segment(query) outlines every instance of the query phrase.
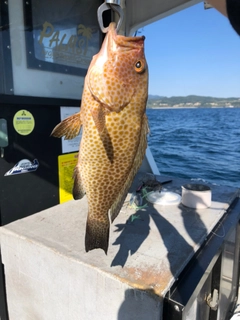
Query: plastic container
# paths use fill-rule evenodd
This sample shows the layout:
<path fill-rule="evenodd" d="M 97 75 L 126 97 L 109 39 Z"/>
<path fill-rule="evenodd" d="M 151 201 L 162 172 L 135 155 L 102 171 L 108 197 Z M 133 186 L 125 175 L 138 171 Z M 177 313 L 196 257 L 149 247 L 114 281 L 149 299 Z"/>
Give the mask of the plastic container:
<path fill-rule="evenodd" d="M 158 191 L 150 193 L 147 197 L 147 200 L 152 203 L 154 204 L 163 205 L 176 205 L 180 203 L 181 203 L 181 196 L 178 194 L 173 192 L 165 191 L 158 192 L 160 191 Z"/>
<path fill-rule="evenodd" d="M 207 208 L 211 206 L 211 202 L 212 194 L 210 187 L 206 185 L 202 184 L 187 184 L 182 186 L 182 204 L 185 206 L 192 208 L 199 209 L 203 209 Z"/>

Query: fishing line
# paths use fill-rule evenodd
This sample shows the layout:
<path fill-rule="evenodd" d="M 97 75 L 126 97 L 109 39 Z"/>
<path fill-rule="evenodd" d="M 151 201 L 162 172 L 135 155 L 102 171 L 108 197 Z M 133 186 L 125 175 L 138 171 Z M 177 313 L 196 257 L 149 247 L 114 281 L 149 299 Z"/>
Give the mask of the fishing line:
<path fill-rule="evenodd" d="M 216 233 L 212 231 L 211 232 L 211 233 L 220 238 L 224 238 L 226 234 L 225 229 L 223 225 L 221 225 L 221 226 L 223 230 L 223 235 L 219 235 Z"/>

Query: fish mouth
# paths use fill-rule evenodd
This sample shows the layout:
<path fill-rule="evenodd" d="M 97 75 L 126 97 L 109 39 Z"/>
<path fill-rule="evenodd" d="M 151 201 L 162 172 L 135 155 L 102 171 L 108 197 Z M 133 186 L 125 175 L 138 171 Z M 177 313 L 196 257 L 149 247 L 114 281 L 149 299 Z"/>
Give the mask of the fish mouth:
<path fill-rule="evenodd" d="M 111 22 L 109 26 L 109 30 L 107 36 L 113 41 L 109 41 L 109 43 L 112 50 L 113 48 L 117 51 L 120 48 L 125 51 L 128 50 L 137 49 L 141 49 L 145 46 L 144 45 L 145 36 L 129 37 L 127 37 L 122 35 L 118 35 L 116 29 L 116 24 L 115 22 Z"/>
<path fill-rule="evenodd" d="M 144 51 L 144 44 L 145 36 L 131 37 L 127 37 L 122 35 L 118 35 L 116 29 L 116 24 L 115 22 L 111 22 L 108 29 L 108 33 L 106 35 L 103 43 L 101 49 L 97 55 L 95 55 L 92 61 L 92 64 L 96 64 L 100 66 L 104 64 L 107 60 L 109 56 L 110 52 L 111 53 L 117 54 L 119 52 L 124 52 L 133 50 Z"/>

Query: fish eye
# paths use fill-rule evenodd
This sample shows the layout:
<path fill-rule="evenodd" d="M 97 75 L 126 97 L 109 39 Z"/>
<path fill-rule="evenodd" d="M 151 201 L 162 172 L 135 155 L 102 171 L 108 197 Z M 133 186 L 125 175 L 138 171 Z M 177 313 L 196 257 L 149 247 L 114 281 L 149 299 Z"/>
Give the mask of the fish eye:
<path fill-rule="evenodd" d="M 135 64 L 135 71 L 139 73 L 142 73 L 145 69 L 145 64 L 143 60 L 138 60 Z"/>

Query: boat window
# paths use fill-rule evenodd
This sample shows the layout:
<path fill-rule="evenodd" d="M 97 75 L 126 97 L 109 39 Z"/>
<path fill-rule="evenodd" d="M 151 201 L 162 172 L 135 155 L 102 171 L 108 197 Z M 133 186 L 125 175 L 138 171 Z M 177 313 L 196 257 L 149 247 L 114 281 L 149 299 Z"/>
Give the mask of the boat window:
<path fill-rule="evenodd" d="M 12 79 L 13 77 L 12 93 L 18 95 L 27 95 L 51 97 L 80 98 L 84 78 L 93 55 L 98 52 L 102 41 L 102 36 L 98 25 L 97 16 L 97 10 L 102 1 L 96 0 L 52 0 L 34 0 L 20 1 L 8 0 L 8 7 L 11 55 L 12 63 Z"/>

